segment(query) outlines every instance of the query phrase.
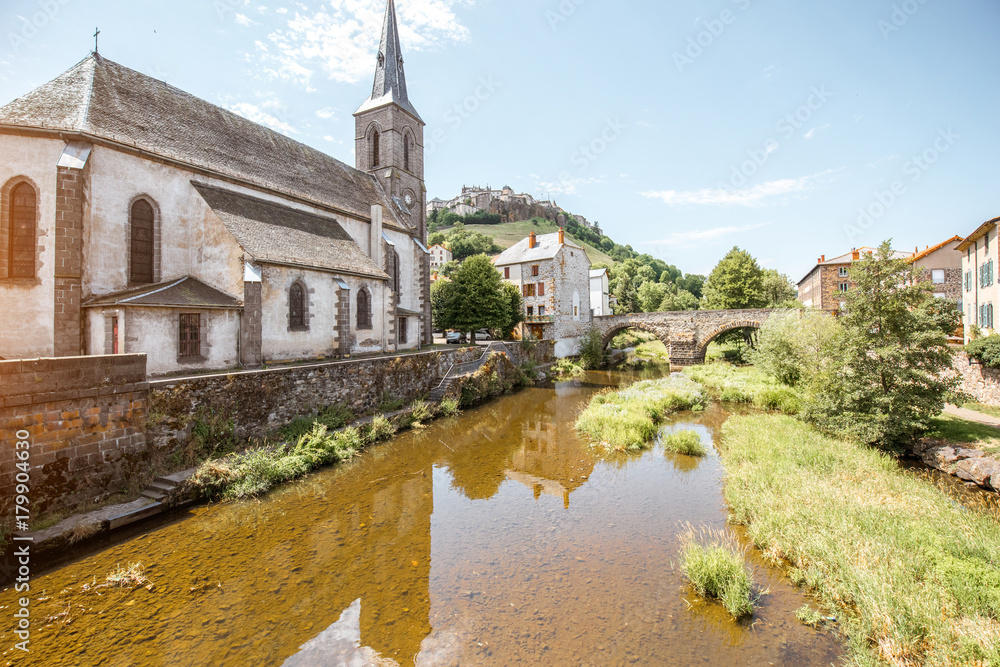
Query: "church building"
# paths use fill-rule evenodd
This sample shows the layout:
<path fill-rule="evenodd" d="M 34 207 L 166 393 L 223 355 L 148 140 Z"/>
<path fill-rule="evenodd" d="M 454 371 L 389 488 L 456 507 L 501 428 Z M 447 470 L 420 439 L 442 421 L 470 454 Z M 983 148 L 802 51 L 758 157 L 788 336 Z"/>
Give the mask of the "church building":
<path fill-rule="evenodd" d="M 94 53 L 57 78 L 0 109 L 0 359 L 128 353 L 146 353 L 150 375 L 256 366 L 266 362 L 396 351 L 431 343 L 430 256 L 426 244 L 423 121 L 409 101 L 393 0 L 388 0 L 372 92 L 355 114 L 356 167 Z"/>

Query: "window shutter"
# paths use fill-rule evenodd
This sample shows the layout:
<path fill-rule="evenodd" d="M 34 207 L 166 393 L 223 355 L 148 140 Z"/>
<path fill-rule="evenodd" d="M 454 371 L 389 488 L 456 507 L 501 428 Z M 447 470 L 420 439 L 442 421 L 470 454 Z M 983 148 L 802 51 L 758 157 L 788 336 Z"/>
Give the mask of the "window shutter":
<path fill-rule="evenodd" d="M 543 283 L 538 283 L 538 295 L 540 296 L 544 296 L 545 292 L 545 284 Z"/>

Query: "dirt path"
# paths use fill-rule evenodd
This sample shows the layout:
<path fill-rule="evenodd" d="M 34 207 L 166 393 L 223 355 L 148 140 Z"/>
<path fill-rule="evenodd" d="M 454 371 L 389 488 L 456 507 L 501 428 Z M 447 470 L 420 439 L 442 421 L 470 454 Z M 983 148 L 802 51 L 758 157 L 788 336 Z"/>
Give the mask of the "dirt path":
<path fill-rule="evenodd" d="M 971 410 L 954 406 L 956 405 L 946 404 L 944 411 L 946 414 L 970 421 L 975 422 L 989 426 L 1000 428 L 1000 418 L 995 417 Z"/>

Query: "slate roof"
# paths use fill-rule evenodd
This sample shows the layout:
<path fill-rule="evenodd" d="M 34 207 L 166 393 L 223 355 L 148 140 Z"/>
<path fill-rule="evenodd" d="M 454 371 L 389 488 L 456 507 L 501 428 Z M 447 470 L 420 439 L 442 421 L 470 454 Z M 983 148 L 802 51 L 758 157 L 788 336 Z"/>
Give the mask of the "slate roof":
<path fill-rule="evenodd" d="M 375 77 L 371 96 L 361 106 L 354 115 L 393 103 L 398 105 L 423 124 L 422 119 L 409 101 L 407 92 L 404 67 L 394 4 L 394 0 L 388 0 L 380 44 Z"/>
<path fill-rule="evenodd" d="M 186 276 L 175 280 L 130 289 L 94 297 L 82 304 L 84 307 L 103 306 L 160 307 L 218 309 L 238 309 L 244 307 L 240 300 L 210 286 L 198 279 L 190 276 Z"/>
<path fill-rule="evenodd" d="M 370 219 L 372 204 L 381 204 L 386 211 L 385 224 L 409 231 L 408 226 L 375 178 L 319 151 L 190 94 L 93 53 L 64 74 L 0 108 L 0 125 L 78 133 L 125 145 L 198 168 L 209 170 L 274 191 L 344 210 L 365 220 Z"/>
<path fill-rule="evenodd" d="M 334 218 L 324 217 L 228 190 L 193 182 L 194 187 L 244 249 L 258 262 L 296 265 L 330 270 L 345 274 L 388 280 L 388 275 L 366 255 Z"/>
<path fill-rule="evenodd" d="M 536 236 L 536 244 L 535 248 L 529 248 L 529 238 L 523 239 L 499 255 L 494 261 L 495 266 L 502 266 L 549 259 L 554 258 L 561 248 L 558 232 L 550 234 Z M 583 250 L 580 246 L 572 242 L 567 236 L 563 245 L 576 249 Z"/>

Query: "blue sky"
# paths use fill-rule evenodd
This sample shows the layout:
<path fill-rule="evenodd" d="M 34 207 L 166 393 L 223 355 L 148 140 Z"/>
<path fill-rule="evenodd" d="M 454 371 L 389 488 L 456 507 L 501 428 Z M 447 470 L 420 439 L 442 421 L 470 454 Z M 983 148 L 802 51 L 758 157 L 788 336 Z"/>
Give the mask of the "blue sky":
<path fill-rule="evenodd" d="M 465 184 L 504 186 L 553 198 L 564 208 L 598 221 L 611 237 L 690 271 L 705 273 L 735 244 L 798 281 L 822 253 L 831 256 L 892 237 L 898 249 L 922 248 L 969 231 L 1000 213 L 1000 57 L 994 38 L 1000 29 L 1000 4 L 994 0 L 850 0 L 825 3 L 784 0 L 642 1 L 562 0 L 397 0 L 411 100 L 428 124 L 427 183 L 430 197 L 451 198 Z M 56 76 L 88 54 L 98 25 L 102 55 L 264 123 L 353 165 L 353 112 L 370 92 L 384 0 L 170 0 L 4 0 L 0 9 L 0 101 L 7 102 Z"/>

